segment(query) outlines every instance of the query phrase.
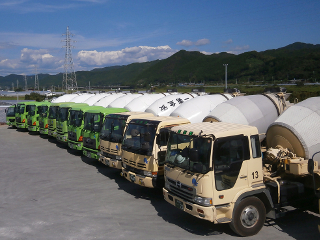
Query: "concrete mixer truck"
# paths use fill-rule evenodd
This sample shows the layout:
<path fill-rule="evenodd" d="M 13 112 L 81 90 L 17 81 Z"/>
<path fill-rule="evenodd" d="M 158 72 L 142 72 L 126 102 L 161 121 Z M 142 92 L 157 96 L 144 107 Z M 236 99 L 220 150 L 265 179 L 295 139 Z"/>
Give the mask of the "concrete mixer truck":
<path fill-rule="evenodd" d="M 122 149 L 122 176 L 126 178 L 129 181 L 142 186 L 152 188 L 163 186 L 164 180 L 164 159 L 168 137 L 168 131 L 171 127 L 183 124 L 187 124 L 191 122 L 186 119 L 177 117 L 165 116 L 158 117 L 152 116 L 154 117 L 146 117 L 138 119 L 132 119 L 129 123 L 123 136 Z"/>
<path fill-rule="evenodd" d="M 154 114 L 143 112 L 124 112 L 122 113 L 110 114 L 106 116 L 105 120 L 102 127 L 100 135 L 100 148 L 102 152 L 98 153 L 100 162 L 108 166 L 119 169 L 122 169 L 122 159 L 121 159 L 123 135 L 126 129 L 127 124 L 133 119 L 138 118 L 150 117 Z"/>
<path fill-rule="evenodd" d="M 170 129 L 165 161 L 158 164 L 165 164 L 165 186 L 163 190 L 164 197 L 167 202 L 194 216 L 217 224 L 222 223 L 229 223 L 232 230 L 240 236 L 249 236 L 257 234 L 263 226 L 266 218 L 275 219 L 284 215 L 290 205 L 295 208 L 309 206 L 315 202 L 319 203 L 320 175 L 319 167 L 320 157 L 320 97 L 308 99 L 289 108 L 266 129 L 266 148 L 262 154 L 258 127 L 234 123 L 216 122 L 206 122 L 181 125 Z"/>

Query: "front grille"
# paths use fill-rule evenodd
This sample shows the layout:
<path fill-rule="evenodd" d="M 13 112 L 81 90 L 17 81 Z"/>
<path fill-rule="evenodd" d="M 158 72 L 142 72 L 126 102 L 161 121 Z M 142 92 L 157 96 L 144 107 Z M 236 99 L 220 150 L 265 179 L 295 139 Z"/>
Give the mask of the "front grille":
<path fill-rule="evenodd" d="M 42 121 L 39 122 L 39 127 L 42 128 L 44 128 L 44 122 Z"/>
<path fill-rule="evenodd" d="M 77 134 L 74 132 L 70 132 L 72 131 L 68 132 L 68 139 L 72 141 L 77 141 Z"/>
<path fill-rule="evenodd" d="M 32 120 L 30 119 L 28 119 L 27 122 L 28 125 L 32 125 Z"/>
<path fill-rule="evenodd" d="M 169 184 L 170 188 L 169 192 L 187 201 L 189 201 L 193 202 L 193 200 L 196 194 L 196 189 L 187 185 L 180 183 L 182 182 L 176 181 L 167 177 L 166 180 Z"/>
<path fill-rule="evenodd" d="M 9 122 L 14 122 L 16 120 L 14 119 L 9 119 Z"/>
<path fill-rule="evenodd" d="M 17 123 L 21 123 L 21 117 L 16 117 L 16 121 Z"/>
<path fill-rule="evenodd" d="M 95 149 L 96 149 L 96 141 L 95 139 L 87 138 L 83 138 L 83 146 L 88 148 Z"/>
<path fill-rule="evenodd" d="M 136 163 L 135 161 L 129 160 L 125 158 L 124 157 L 123 161 L 128 164 L 132 165 L 132 166 L 144 169 L 146 169 L 146 164 L 144 163 Z"/>
<path fill-rule="evenodd" d="M 128 171 L 132 172 L 139 175 L 144 176 L 144 171 L 139 169 L 137 169 L 131 166 L 127 165 L 126 165 L 125 169 Z"/>

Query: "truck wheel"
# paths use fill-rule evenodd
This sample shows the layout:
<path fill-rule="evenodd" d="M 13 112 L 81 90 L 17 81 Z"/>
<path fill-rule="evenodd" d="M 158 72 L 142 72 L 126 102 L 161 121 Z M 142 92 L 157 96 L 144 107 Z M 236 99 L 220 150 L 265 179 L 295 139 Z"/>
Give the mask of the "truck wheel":
<path fill-rule="evenodd" d="M 231 229 L 236 233 L 241 236 L 251 236 L 256 234 L 260 231 L 264 224 L 266 216 L 266 211 L 265 207 L 263 203 L 259 198 L 255 197 L 249 197 L 242 200 L 238 205 L 234 211 L 233 216 L 232 222 L 230 224 Z"/>

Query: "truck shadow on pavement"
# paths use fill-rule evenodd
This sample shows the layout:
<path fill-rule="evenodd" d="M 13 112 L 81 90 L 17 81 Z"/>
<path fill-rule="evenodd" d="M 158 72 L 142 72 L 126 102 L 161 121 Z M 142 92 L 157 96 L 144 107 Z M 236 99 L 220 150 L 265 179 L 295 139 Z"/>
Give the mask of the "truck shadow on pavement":
<path fill-rule="evenodd" d="M 128 181 L 124 178 L 119 175 L 121 171 L 116 169 L 110 168 L 106 166 L 94 159 L 90 159 L 84 156 L 80 156 L 83 162 L 96 168 L 98 172 L 110 179 L 115 181 L 118 185 L 120 190 L 122 190 L 138 199 L 145 199 L 150 201 L 150 202 L 158 213 L 158 216 L 167 222 L 174 224 L 187 231 L 193 234 L 204 236 L 217 235 L 225 233 L 226 235 L 236 236 L 234 232 L 229 228 L 228 224 L 215 225 L 212 223 L 204 220 L 198 219 L 176 208 L 165 201 L 163 197 L 162 189 L 158 188 L 153 189 L 139 186 Z"/>
<path fill-rule="evenodd" d="M 287 234 L 297 240 L 306 240 L 304 239 L 313 240 L 320 240 L 320 214 L 315 214 L 311 212 L 297 209 L 287 213 L 284 217 L 274 220 L 267 220 L 265 226 L 276 228 L 278 231 L 283 232 Z"/>

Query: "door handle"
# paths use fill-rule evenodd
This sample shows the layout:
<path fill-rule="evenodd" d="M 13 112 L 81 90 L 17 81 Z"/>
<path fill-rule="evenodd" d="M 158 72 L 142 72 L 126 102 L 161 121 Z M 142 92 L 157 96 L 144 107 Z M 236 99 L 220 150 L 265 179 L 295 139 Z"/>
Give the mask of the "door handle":
<path fill-rule="evenodd" d="M 247 176 L 241 175 L 240 178 L 241 179 L 247 178 Z"/>

